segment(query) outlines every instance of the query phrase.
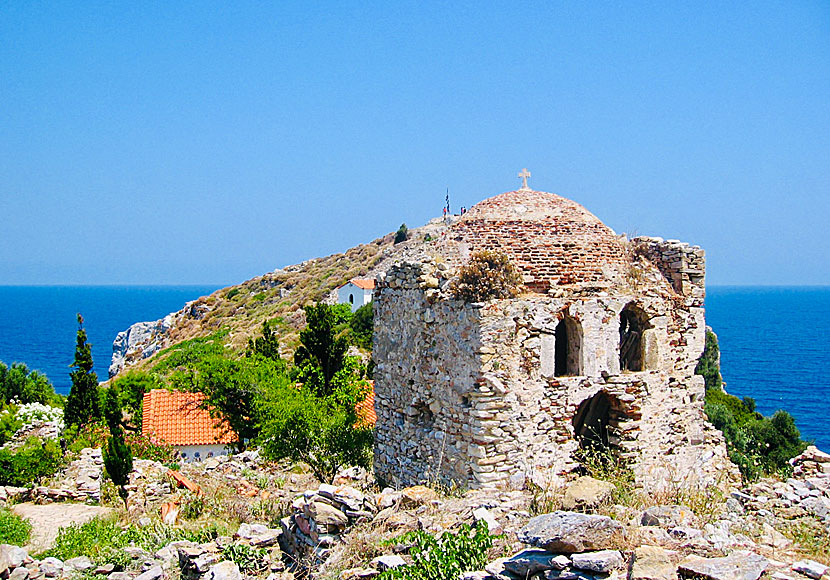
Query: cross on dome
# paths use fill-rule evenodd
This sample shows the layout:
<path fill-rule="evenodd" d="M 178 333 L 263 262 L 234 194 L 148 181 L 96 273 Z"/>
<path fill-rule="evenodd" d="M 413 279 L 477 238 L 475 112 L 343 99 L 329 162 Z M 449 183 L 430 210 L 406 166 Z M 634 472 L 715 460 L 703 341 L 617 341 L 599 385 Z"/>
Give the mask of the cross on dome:
<path fill-rule="evenodd" d="M 527 184 L 527 180 L 530 176 L 531 178 L 531 174 L 526 168 L 522 168 L 524 169 L 518 174 L 518 177 L 522 178 L 522 185 L 521 189 L 524 190 L 529 190 L 529 188 Z"/>

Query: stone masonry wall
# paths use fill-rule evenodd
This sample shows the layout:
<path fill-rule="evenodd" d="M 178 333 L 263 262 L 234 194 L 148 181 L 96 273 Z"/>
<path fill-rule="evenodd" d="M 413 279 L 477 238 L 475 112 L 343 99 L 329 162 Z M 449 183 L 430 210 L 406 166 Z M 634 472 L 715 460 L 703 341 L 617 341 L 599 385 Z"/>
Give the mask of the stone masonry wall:
<path fill-rule="evenodd" d="M 676 240 L 663 240 L 662 238 L 641 236 L 634 238 L 632 242 L 644 256 L 657 266 L 666 279 L 670 282 L 677 293 L 696 300 L 695 306 L 701 306 L 705 295 L 705 251 L 698 246 L 691 246 L 687 243 Z"/>
<path fill-rule="evenodd" d="M 733 473 L 719 432 L 705 422 L 703 411 L 703 380 L 692 374 L 704 344 L 704 317 L 694 298 L 673 299 L 660 292 L 631 295 L 553 298 L 534 296 L 471 305 L 448 299 L 441 289 L 446 283 L 445 272 L 431 263 L 394 266 L 378 284 L 375 295 L 375 381 L 377 421 L 375 455 L 376 474 L 391 483 L 406 485 L 424 481 L 453 481 L 467 487 L 519 486 L 530 480 L 544 487 L 576 467 L 573 419 L 581 403 L 603 390 L 611 400 L 611 444 L 618 454 L 631 460 L 639 484 L 651 488 L 677 483 L 693 485 L 714 483 L 722 473 Z M 619 372 L 619 315 L 625 306 L 633 302 L 644 312 L 650 326 L 643 334 L 645 371 Z M 554 377 L 555 328 L 565 314 L 576 324 L 581 335 L 580 376 Z"/>

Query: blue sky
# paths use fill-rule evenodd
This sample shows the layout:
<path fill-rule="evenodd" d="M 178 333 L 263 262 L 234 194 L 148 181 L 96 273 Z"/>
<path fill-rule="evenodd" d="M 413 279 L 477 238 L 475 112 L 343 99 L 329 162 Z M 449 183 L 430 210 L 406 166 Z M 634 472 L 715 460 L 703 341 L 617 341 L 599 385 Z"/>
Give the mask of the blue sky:
<path fill-rule="evenodd" d="M 479 2 L 252 3 L 0 2 L 0 284 L 231 284 L 307 258 L 333 253 L 440 214 L 447 186 L 454 209 L 519 186 L 516 174 L 524 166 L 532 171 L 531 187 L 576 199 L 617 231 L 688 240 L 708 250 L 709 284 L 830 284 L 830 2 L 483 3 Z"/>

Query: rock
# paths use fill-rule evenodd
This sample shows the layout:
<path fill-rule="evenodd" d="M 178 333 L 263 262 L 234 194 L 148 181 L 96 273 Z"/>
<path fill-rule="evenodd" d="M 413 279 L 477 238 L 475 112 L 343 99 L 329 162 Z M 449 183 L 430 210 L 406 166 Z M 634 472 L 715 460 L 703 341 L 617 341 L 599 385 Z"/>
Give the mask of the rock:
<path fill-rule="evenodd" d="M 373 559 L 370 563 L 371 566 L 382 572 L 402 566 L 406 565 L 406 561 L 399 555 L 383 555 Z"/>
<path fill-rule="evenodd" d="M 356 511 L 362 511 L 365 497 L 364 494 L 353 487 L 347 485 L 343 485 L 338 487 L 334 490 L 333 497 L 334 500 L 346 506 L 349 510 Z"/>
<path fill-rule="evenodd" d="M 318 525 L 322 525 L 344 527 L 348 524 L 348 517 L 340 510 L 326 503 L 319 501 L 315 501 L 304 506 L 304 513 Z"/>
<path fill-rule="evenodd" d="M 578 478 L 569 485 L 565 493 L 562 503 L 563 509 L 571 511 L 574 510 L 584 510 L 594 508 L 606 501 L 609 500 L 615 488 L 613 484 L 587 476 L 583 476 Z"/>
<path fill-rule="evenodd" d="M 25 567 L 21 566 L 13 569 L 8 578 L 8 580 L 28 580 L 30 573 L 29 569 Z"/>
<path fill-rule="evenodd" d="M 135 578 L 135 580 L 158 580 L 163 577 L 164 573 L 162 567 L 159 565 L 155 565 L 150 568 Z"/>
<path fill-rule="evenodd" d="M 695 555 L 688 556 L 681 561 L 678 567 L 679 572 L 683 575 L 707 578 L 711 580 L 757 580 L 766 569 L 768 565 L 767 559 L 755 553 L 746 551 L 736 551 L 728 556 L 720 558 L 706 558 Z"/>
<path fill-rule="evenodd" d="M 566 553 L 571 553 L 602 549 L 608 546 L 614 536 L 622 533 L 622 526 L 607 516 L 591 515 L 573 512 L 558 511 L 535 517 L 523 528 L 518 532 L 518 538 L 521 542 L 553 552 Z"/>
<path fill-rule="evenodd" d="M 615 569 L 624 567 L 624 561 L 620 552 L 616 550 L 603 550 L 598 551 L 573 554 L 571 558 L 572 564 L 577 569 L 606 574 Z"/>
<path fill-rule="evenodd" d="M 84 556 L 80 556 L 78 557 L 72 558 L 65 561 L 64 564 L 65 568 L 72 569 L 78 571 L 85 571 L 95 566 L 88 557 Z"/>
<path fill-rule="evenodd" d="M 22 566 L 28 555 L 27 551 L 20 547 L 8 544 L 2 544 L 0 547 L 0 575 L 8 569 L 13 569 Z"/>
<path fill-rule="evenodd" d="M 677 576 L 677 564 L 678 556 L 677 552 L 666 550 L 660 547 L 644 545 L 635 549 L 629 580 L 676 580 Z"/>
<path fill-rule="evenodd" d="M 570 564 L 570 560 L 566 556 L 556 555 L 541 549 L 529 549 L 521 552 L 507 559 L 503 563 L 503 568 L 523 578 L 527 578 L 535 574 L 549 570 L 561 570 L 565 568 Z"/>
<path fill-rule="evenodd" d="M 408 509 L 427 504 L 439 498 L 438 494 L 432 489 L 422 485 L 409 487 L 402 490 L 400 499 L 402 509 Z"/>
<path fill-rule="evenodd" d="M 659 526 L 665 528 L 671 528 L 685 526 L 695 526 L 697 523 L 697 519 L 691 509 L 685 506 L 679 505 L 662 505 L 658 506 L 652 506 L 644 511 L 641 518 L 641 524 L 646 525 Z"/>
<path fill-rule="evenodd" d="M 802 560 L 792 565 L 792 570 L 800 573 L 817 580 L 830 570 L 827 566 L 811 560 Z"/>
<path fill-rule="evenodd" d="M 381 510 L 395 506 L 401 498 L 402 494 L 401 493 L 390 488 L 386 488 L 376 497 L 376 505 Z"/>
<path fill-rule="evenodd" d="M 517 580 L 518 576 L 506 569 L 505 564 L 508 558 L 499 558 L 485 565 L 485 571 L 491 578 L 495 578 L 497 580 Z"/>
<path fill-rule="evenodd" d="M 211 567 L 204 580 L 243 580 L 238 565 L 234 562 L 225 560 L 218 563 Z"/>
<path fill-rule="evenodd" d="M 806 497 L 799 505 L 810 513 L 820 518 L 827 518 L 830 514 L 830 500 L 823 497 Z"/>
<path fill-rule="evenodd" d="M 488 527 L 488 531 L 490 535 L 499 535 L 503 530 L 502 526 L 498 522 L 492 512 L 483 507 L 473 510 L 473 517 L 476 522 L 484 521 Z"/>
<path fill-rule="evenodd" d="M 107 576 L 107 580 L 132 580 L 132 576 L 125 572 L 113 572 Z"/>
<path fill-rule="evenodd" d="M 378 576 L 380 571 L 370 568 L 350 568 L 352 569 L 343 570 L 339 575 L 339 580 L 369 580 Z"/>
<path fill-rule="evenodd" d="M 96 567 L 93 573 L 97 575 L 108 575 L 112 573 L 115 569 L 115 565 L 111 563 L 107 563 L 100 566 Z"/>

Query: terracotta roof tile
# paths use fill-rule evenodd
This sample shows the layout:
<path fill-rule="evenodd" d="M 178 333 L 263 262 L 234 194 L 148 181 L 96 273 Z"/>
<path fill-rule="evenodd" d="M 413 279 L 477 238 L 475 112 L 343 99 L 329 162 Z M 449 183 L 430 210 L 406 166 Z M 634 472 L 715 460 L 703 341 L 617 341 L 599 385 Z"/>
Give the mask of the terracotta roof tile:
<path fill-rule="evenodd" d="M 367 381 L 370 386 L 370 390 L 365 399 L 356 405 L 355 409 L 359 418 L 363 419 L 368 424 L 374 426 L 377 420 L 374 403 L 374 381 Z"/>
<path fill-rule="evenodd" d="M 360 288 L 365 290 L 369 290 L 374 289 L 375 285 L 375 279 L 363 279 L 355 278 L 350 280 L 351 283 Z"/>
<path fill-rule="evenodd" d="M 228 444 L 234 442 L 235 438 L 233 433 L 229 428 L 223 429 L 219 422 L 210 417 L 209 411 L 198 407 L 204 398 L 204 394 L 179 391 L 168 391 L 161 388 L 145 393 L 143 400 L 142 434 L 154 436 L 172 445 Z"/>

